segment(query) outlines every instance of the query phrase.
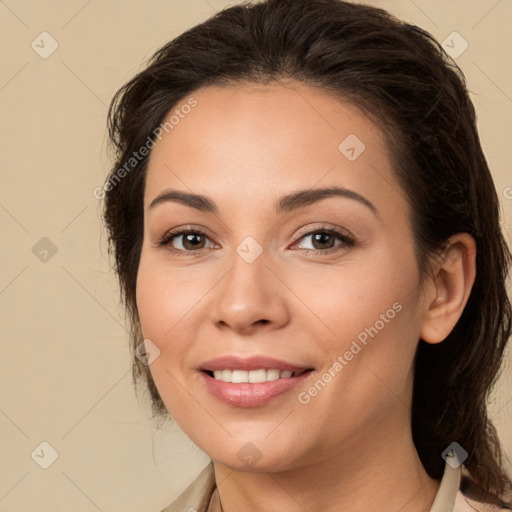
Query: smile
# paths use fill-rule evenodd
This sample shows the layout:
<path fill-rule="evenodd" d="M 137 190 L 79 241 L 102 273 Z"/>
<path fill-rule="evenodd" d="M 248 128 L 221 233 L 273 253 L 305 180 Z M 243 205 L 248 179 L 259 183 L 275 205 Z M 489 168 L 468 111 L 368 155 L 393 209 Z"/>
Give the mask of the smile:
<path fill-rule="evenodd" d="M 246 408 L 261 406 L 271 401 L 276 397 L 294 389 L 302 383 L 315 369 L 264 356 L 255 356 L 244 358 L 233 356 L 223 356 L 204 363 L 200 368 L 201 379 L 210 395 L 224 403 L 233 406 Z"/>

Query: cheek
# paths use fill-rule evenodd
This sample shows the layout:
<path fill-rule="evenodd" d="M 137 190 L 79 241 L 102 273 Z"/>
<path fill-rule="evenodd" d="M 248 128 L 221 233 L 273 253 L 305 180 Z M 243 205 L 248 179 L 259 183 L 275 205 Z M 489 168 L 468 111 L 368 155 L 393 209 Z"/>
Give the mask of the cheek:
<path fill-rule="evenodd" d="M 138 272 L 136 290 L 137 307 L 143 333 L 145 337 L 152 339 L 158 344 L 170 340 L 179 329 L 179 323 L 185 318 L 194 318 L 194 307 L 205 293 L 205 287 L 194 276 L 194 271 L 191 267 L 179 270 L 163 265 L 161 259 L 147 254 L 143 248 Z"/>
<path fill-rule="evenodd" d="M 346 401 L 352 395 L 355 404 L 368 397 L 389 393 L 388 387 L 398 395 L 406 394 L 410 385 L 411 371 L 420 331 L 418 272 L 412 251 L 403 250 L 402 255 L 390 250 L 380 253 L 375 259 L 371 258 L 359 266 L 355 263 L 351 268 L 340 268 L 340 271 L 316 280 L 317 285 L 314 289 L 304 281 L 299 292 L 313 311 L 318 311 L 317 334 L 314 338 L 317 350 L 325 353 L 323 373 L 335 362 L 339 362 L 336 383 L 331 389 L 333 393 L 343 391 Z"/>
<path fill-rule="evenodd" d="M 207 280 L 199 278 L 197 269 L 192 265 L 188 267 L 176 268 L 162 262 L 162 258 L 143 249 L 137 277 L 136 298 L 142 333 L 145 339 L 150 339 L 160 350 L 159 356 L 149 367 L 160 393 L 168 408 L 182 393 L 185 378 L 194 377 L 191 368 L 198 362 L 198 349 L 194 341 L 200 338 L 198 331 L 204 320 L 203 306 L 205 297 L 212 284 Z"/>
<path fill-rule="evenodd" d="M 317 275 L 312 286 L 311 274 L 301 285 L 297 292 L 318 316 L 325 328 L 324 341 L 329 348 L 335 350 L 340 340 L 355 339 L 360 333 L 362 342 L 370 329 L 373 333 L 375 327 L 381 334 L 409 324 L 403 320 L 417 309 L 416 299 L 417 279 L 414 265 L 409 262 L 399 266 L 383 258 L 368 265 L 340 268 L 338 272 L 330 272 L 323 276 Z"/>
<path fill-rule="evenodd" d="M 138 271 L 136 293 L 137 306 L 143 337 L 152 341 L 159 349 L 159 355 L 149 367 L 152 377 L 166 407 L 175 421 L 180 421 L 180 415 L 187 408 L 182 396 L 183 387 L 178 382 L 175 377 L 177 368 L 183 361 L 185 353 L 185 343 L 180 343 L 179 330 L 179 321 L 190 307 L 182 297 L 182 293 L 186 293 L 186 289 L 182 290 L 175 283 L 170 281 L 170 272 L 164 272 L 161 267 L 149 258 L 143 250 Z"/>
<path fill-rule="evenodd" d="M 168 329 L 171 318 L 165 315 L 167 298 L 165 289 L 162 285 L 157 267 L 149 265 L 143 253 L 142 255 L 137 277 L 136 294 L 137 307 L 142 330 L 144 337 L 156 342 L 161 338 L 161 334 L 164 330 L 166 324 Z"/>
<path fill-rule="evenodd" d="M 184 301 L 180 299 L 180 292 L 179 287 L 173 286 L 170 282 L 170 277 L 163 272 L 162 268 L 148 257 L 143 250 L 138 271 L 136 293 L 137 308 L 143 337 L 150 340 L 159 348 L 159 356 L 149 367 L 160 393 L 162 390 L 161 381 L 170 379 L 163 368 L 171 370 L 181 359 L 182 344 L 180 344 L 177 335 L 179 331 L 179 321 L 186 313 Z M 164 387 L 172 386 L 172 382 L 167 382 Z M 172 350 L 168 349 L 172 341 Z"/>

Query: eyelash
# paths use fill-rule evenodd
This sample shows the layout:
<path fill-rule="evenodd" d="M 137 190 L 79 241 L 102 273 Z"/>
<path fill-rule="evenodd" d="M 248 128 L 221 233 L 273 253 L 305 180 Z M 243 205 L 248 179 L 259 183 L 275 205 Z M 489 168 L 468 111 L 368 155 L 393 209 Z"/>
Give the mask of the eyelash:
<path fill-rule="evenodd" d="M 322 227 L 305 233 L 300 235 L 299 241 L 308 236 L 322 233 L 336 236 L 342 243 L 325 250 L 311 249 L 301 249 L 309 254 L 320 255 L 330 254 L 339 250 L 344 247 L 351 247 L 355 245 L 355 240 L 339 229 L 333 228 Z M 207 248 L 191 251 L 173 248 L 171 242 L 179 236 L 191 234 L 208 237 L 205 233 L 200 230 L 194 229 L 188 229 L 184 228 L 173 232 L 167 232 L 157 244 L 158 247 L 164 247 L 171 252 L 181 256 L 187 256 L 191 255 L 195 257 L 200 257 Z"/>

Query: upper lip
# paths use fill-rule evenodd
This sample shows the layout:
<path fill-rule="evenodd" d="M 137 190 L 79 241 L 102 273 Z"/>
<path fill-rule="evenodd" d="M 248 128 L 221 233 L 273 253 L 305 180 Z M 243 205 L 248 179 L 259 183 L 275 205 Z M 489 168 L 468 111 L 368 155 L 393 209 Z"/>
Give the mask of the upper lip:
<path fill-rule="evenodd" d="M 287 370 L 295 372 L 311 369 L 313 368 L 309 366 L 299 365 L 282 360 L 260 355 L 256 355 L 248 357 L 240 357 L 229 355 L 214 358 L 205 362 L 201 365 L 200 369 L 204 371 L 210 371 L 230 369 L 233 370 L 246 370 L 246 371 L 262 369 L 270 369 Z"/>

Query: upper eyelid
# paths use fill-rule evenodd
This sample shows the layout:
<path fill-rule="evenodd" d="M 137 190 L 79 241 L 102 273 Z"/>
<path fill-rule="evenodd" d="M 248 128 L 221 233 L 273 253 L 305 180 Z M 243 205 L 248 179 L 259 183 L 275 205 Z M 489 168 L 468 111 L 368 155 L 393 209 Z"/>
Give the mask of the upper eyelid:
<path fill-rule="evenodd" d="M 345 229 L 340 227 L 329 226 L 325 224 L 315 228 L 306 228 L 303 230 L 301 229 L 297 235 L 300 238 L 319 232 L 325 231 L 327 232 L 331 232 L 334 234 L 346 236 L 348 238 L 354 239 L 354 236 Z"/>

